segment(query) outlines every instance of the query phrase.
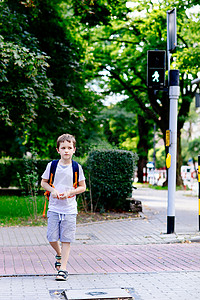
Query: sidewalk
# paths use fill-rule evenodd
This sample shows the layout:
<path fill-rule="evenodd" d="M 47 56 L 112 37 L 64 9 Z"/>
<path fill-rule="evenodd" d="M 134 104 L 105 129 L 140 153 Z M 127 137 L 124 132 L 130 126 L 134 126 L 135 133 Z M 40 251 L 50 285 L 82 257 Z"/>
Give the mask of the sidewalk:
<path fill-rule="evenodd" d="M 46 227 L 17 227 L 1 228 L 0 233 L 0 299 L 66 299 L 60 293 L 66 290 L 67 299 L 84 299 L 77 295 L 81 292 L 81 296 L 88 295 L 85 299 L 98 299 L 108 291 L 112 294 L 124 292 L 130 297 L 137 300 L 162 299 L 200 299 L 199 277 L 200 273 L 200 235 L 198 231 L 198 199 L 187 192 L 176 192 L 176 233 L 170 235 L 166 234 L 166 225 L 167 191 L 157 191 L 143 188 L 135 191 L 133 196 L 138 200 L 142 200 L 143 212 L 141 218 L 84 224 L 77 227 L 76 242 L 72 245 L 68 268 L 70 275 L 67 282 L 58 282 L 54 281 L 55 271 L 53 267 L 54 261 L 54 253 L 46 239 Z"/>

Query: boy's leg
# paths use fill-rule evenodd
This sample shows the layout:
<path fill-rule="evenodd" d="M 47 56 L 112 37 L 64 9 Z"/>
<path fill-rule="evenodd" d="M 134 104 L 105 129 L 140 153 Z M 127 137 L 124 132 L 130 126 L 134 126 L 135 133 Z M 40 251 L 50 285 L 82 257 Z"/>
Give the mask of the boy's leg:
<path fill-rule="evenodd" d="M 57 262 L 55 263 L 55 267 L 58 271 L 60 267 L 60 260 L 62 259 L 59 259 L 61 255 L 61 249 L 59 241 L 59 214 L 49 211 L 47 213 L 48 220 L 47 233 L 47 238 L 49 242 L 52 247 L 56 252 L 56 258 Z"/>
<path fill-rule="evenodd" d="M 61 265 L 60 270 L 62 270 L 66 271 L 67 263 L 69 258 L 70 250 L 70 243 L 68 242 L 62 242 L 61 255 L 62 259 L 61 257 Z"/>
<path fill-rule="evenodd" d="M 59 270 L 57 275 L 56 278 L 57 282 L 59 280 L 63 281 L 67 280 L 68 276 L 68 273 L 66 269 L 69 256 L 70 250 L 70 242 L 62 242 L 61 255 L 62 255 L 61 262 L 60 270 Z"/>
<path fill-rule="evenodd" d="M 76 214 L 69 214 L 64 216 L 63 220 L 61 220 L 60 227 L 60 240 L 62 245 L 61 250 L 61 263 L 60 270 L 66 271 L 68 261 L 70 252 L 70 248 L 71 242 L 73 242 L 75 238 L 76 224 Z"/>
<path fill-rule="evenodd" d="M 50 244 L 56 252 L 58 256 L 61 256 L 61 249 L 60 244 L 57 240 L 56 242 L 49 242 Z"/>
<path fill-rule="evenodd" d="M 61 249 L 60 245 L 58 241 L 54 242 L 49 242 L 50 244 L 56 252 L 56 258 L 55 256 L 56 260 L 55 267 L 57 270 L 57 272 L 60 268 L 61 264 Z"/>

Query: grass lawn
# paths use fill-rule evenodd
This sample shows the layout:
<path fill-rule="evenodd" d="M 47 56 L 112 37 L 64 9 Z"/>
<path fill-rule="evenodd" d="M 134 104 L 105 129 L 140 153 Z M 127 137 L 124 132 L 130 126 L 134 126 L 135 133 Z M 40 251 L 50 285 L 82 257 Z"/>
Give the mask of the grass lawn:
<path fill-rule="evenodd" d="M 34 212 L 34 203 L 31 197 L 29 196 L 0 196 L 0 226 L 5 226 L 28 225 L 45 225 L 46 223 L 46 219 L 42 217 L 45 199 L 44 196 L 37 196 L 37 219 L 35 219 Z"/>
<path fill-rule="evenodd" d="M 43 212 L 45 199 L 44 196 L 37 196 L 37 219 L 35 219 L 34 214 L 33 199 L 29 196 L 0 196 L 0 227 L 9 226 L 47 226 L 47 217 L 43 218 Z M 139 217 L 140 216 L 131 212 L 109 212 L 101 213 L 97 212 L 93 213 L 88 212 L 80 211 L 77 216 L 77 224 L 89 223 L 92 222 L 131 218 Z"/>

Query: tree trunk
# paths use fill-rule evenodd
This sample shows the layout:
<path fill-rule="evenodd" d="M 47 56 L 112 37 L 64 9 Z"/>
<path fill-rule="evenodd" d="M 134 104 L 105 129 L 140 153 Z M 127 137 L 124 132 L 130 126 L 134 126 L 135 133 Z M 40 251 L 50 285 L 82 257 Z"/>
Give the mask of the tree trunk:
<path fill-rule="evenodd" d="M 143 171 L 144 167 L 145 169 L 146 171 L 147 158 L 143 157 L 140 155 L 139 158 L 137 166 L 138 166 L 138 182 L 143 183 L 143 174 L 144 176 Z M 147 176 L 147 174 L 145 170 L 146 175 L 145 173 L 145 176 Z"/>
<path fill-rule="evenodd" d="M 150 132 L 146 129 L 150 127 L 149 124 L 147 126 L 147 122 L 145 118 L 140 115 L 138 115 L 138 126 L 139 136 L 139 140 L 137 148 L 137 153 L 139 157 L 138 164 L 138 182 L 143 183 L 143 168 L 146 168 L 146 166 L 148 159 L 149 141 L 148 136 L 148 132 Z"/>

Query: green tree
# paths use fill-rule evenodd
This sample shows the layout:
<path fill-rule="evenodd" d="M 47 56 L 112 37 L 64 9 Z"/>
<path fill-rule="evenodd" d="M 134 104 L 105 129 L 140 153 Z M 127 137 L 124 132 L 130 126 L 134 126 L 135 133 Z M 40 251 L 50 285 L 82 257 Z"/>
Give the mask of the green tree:
<path fill-rule="evenodd" d="M 182 135 L 183 137 L 181 143 L 183 160 L 183 164 L 187 164 L 189 159 L 193 158 L 192 159 L 194 163 L 197 161 L 198 156 L 200 153 L 199 139 L 198 135 L 199 112 L 196 110 L 195 106 L 195 100 L 191 103 L 189 115 L 187 122 L 182 130 Z"/>
<path fill-rule="evenodd" d="M 78 143 L 81 145 L 79 153 L 83 153 L 88 147 L 85 141 L 95 127 L 93 123 L 93 117 L 98 111 L 100 103 L 97 95 L 85 87 L 85 79 L 82 59 L 84 55 L 82 46 L 76 34 L 76 30 L 71 29 L 69 19 L 63 20 L 60 15 L 60 1 L 16 1 L 9 0 L 0 4 L 1 24 L 0 28 L 1 40 L 1 55 L 2 59 L 1 70 L 1 96 L 2 105 L 1 116 L 1 136 L 5 142 L 2 148 L 5 155 L 20 156 L 29 149 L 33 148 L 43 157 L 54 156 L 55 140 L 58 135 L 64 132 L 69 131 L 77 136 Z"/>
<path fill-rule="evenodd" d="M 128 98 L 124 100 L 133 112 L 140 115 L 145 120 L 148 125 L 144 126 L 144 130 L 140 132 L 140 141 L 144 135 L 148 137 L 148 130 L 155 123 L 162 133 L 164 141 L 165 139 L 165 133 L 169 125 L 169 103 L 167 93 L 161 92 L 156 94 L 152 91 L 147 89 L 146 80 L 147 51 L 155 49 L 166 49 L 167 28 L 166 21 L 166 12 L 175 6 L 177 8 L 178 42 L 177 52 L 173 56 L 172 66 L 180 69 L 180 80 L 181 94 L 179 102 L 178 123 L 178 175 L 180 175 L 181 157 L 181 148 L 180 144 L 181 134 L 181 129 L 188 115 L 190 104 L 195 91 L 191 87 L 191 82 L 189 76 L 195 78 L 199 69 L 199 42 L 198 38 L 199 26 L 199 12 L 192 14 L 185 10 L 194 6 L 198 1 L 178 1 L 174 3 L 173 1 L 152 2 L 147 0 L 131 1 L 132 6 L 127 8 L 127 3 L 120 1 L 120 5 L 112 11 L 113 14 L 108 26 L 103 24 L 90 29 L 86 26 L 83 34 L 88 44 L 88 50 L 91 62 L 94 66 L 93 70 L 95 77 L 101 76 L 101 81 L 105 91 L 109 94 L 111 92 L 125 94 Z M 178 183 L 181 183 L 180 176 L 177 176 Z M 143 146 L 144 152 L 149 150 Z M 195 57 L 194 60 L 189 57 Z"/>
<path fill-rule="evenodd" d="M 137 141 L 137 128 L 136 121 L 137 123 L 137 118 L 135 114 L 131 112 L 127 112 L 126 108 L 121 107 L 120 103 L 115 105 L 112 105 L 103 109 L 99 117 L 104 131 L 103 133 L 106 137 L 109 143 L 114 146 L 121 149 L 130 150 L 136 151 Z"/>
<path fill-rule="evenodd" d="M 40 51 L 32 52 L 27 48 L 11 42 L 6 42 L 1 35 L 0 39 L 1 75 L 0 80 L 1 108 L 0 112 L 1 118 L 1 137 L 2 145 L 1 149 L 10 155 L 12 151 L 15 151 L 15 156 L 19 155 L 20 149 L 26 141 L 26 135 L 38 116 L 38 107 L 42 106 L 46 109 L 50 108 L 57 110 L 58 105 L 62 110 L 62 99 L 54 96 L 51 82 L 46 75 L 46 70 L 48 66 L 47 57 Z M 7 133 L 10 133 L 14 140 L 8 141 Z M 8 150 L 9 145 L 12 145 L 10 153 Z"/>

